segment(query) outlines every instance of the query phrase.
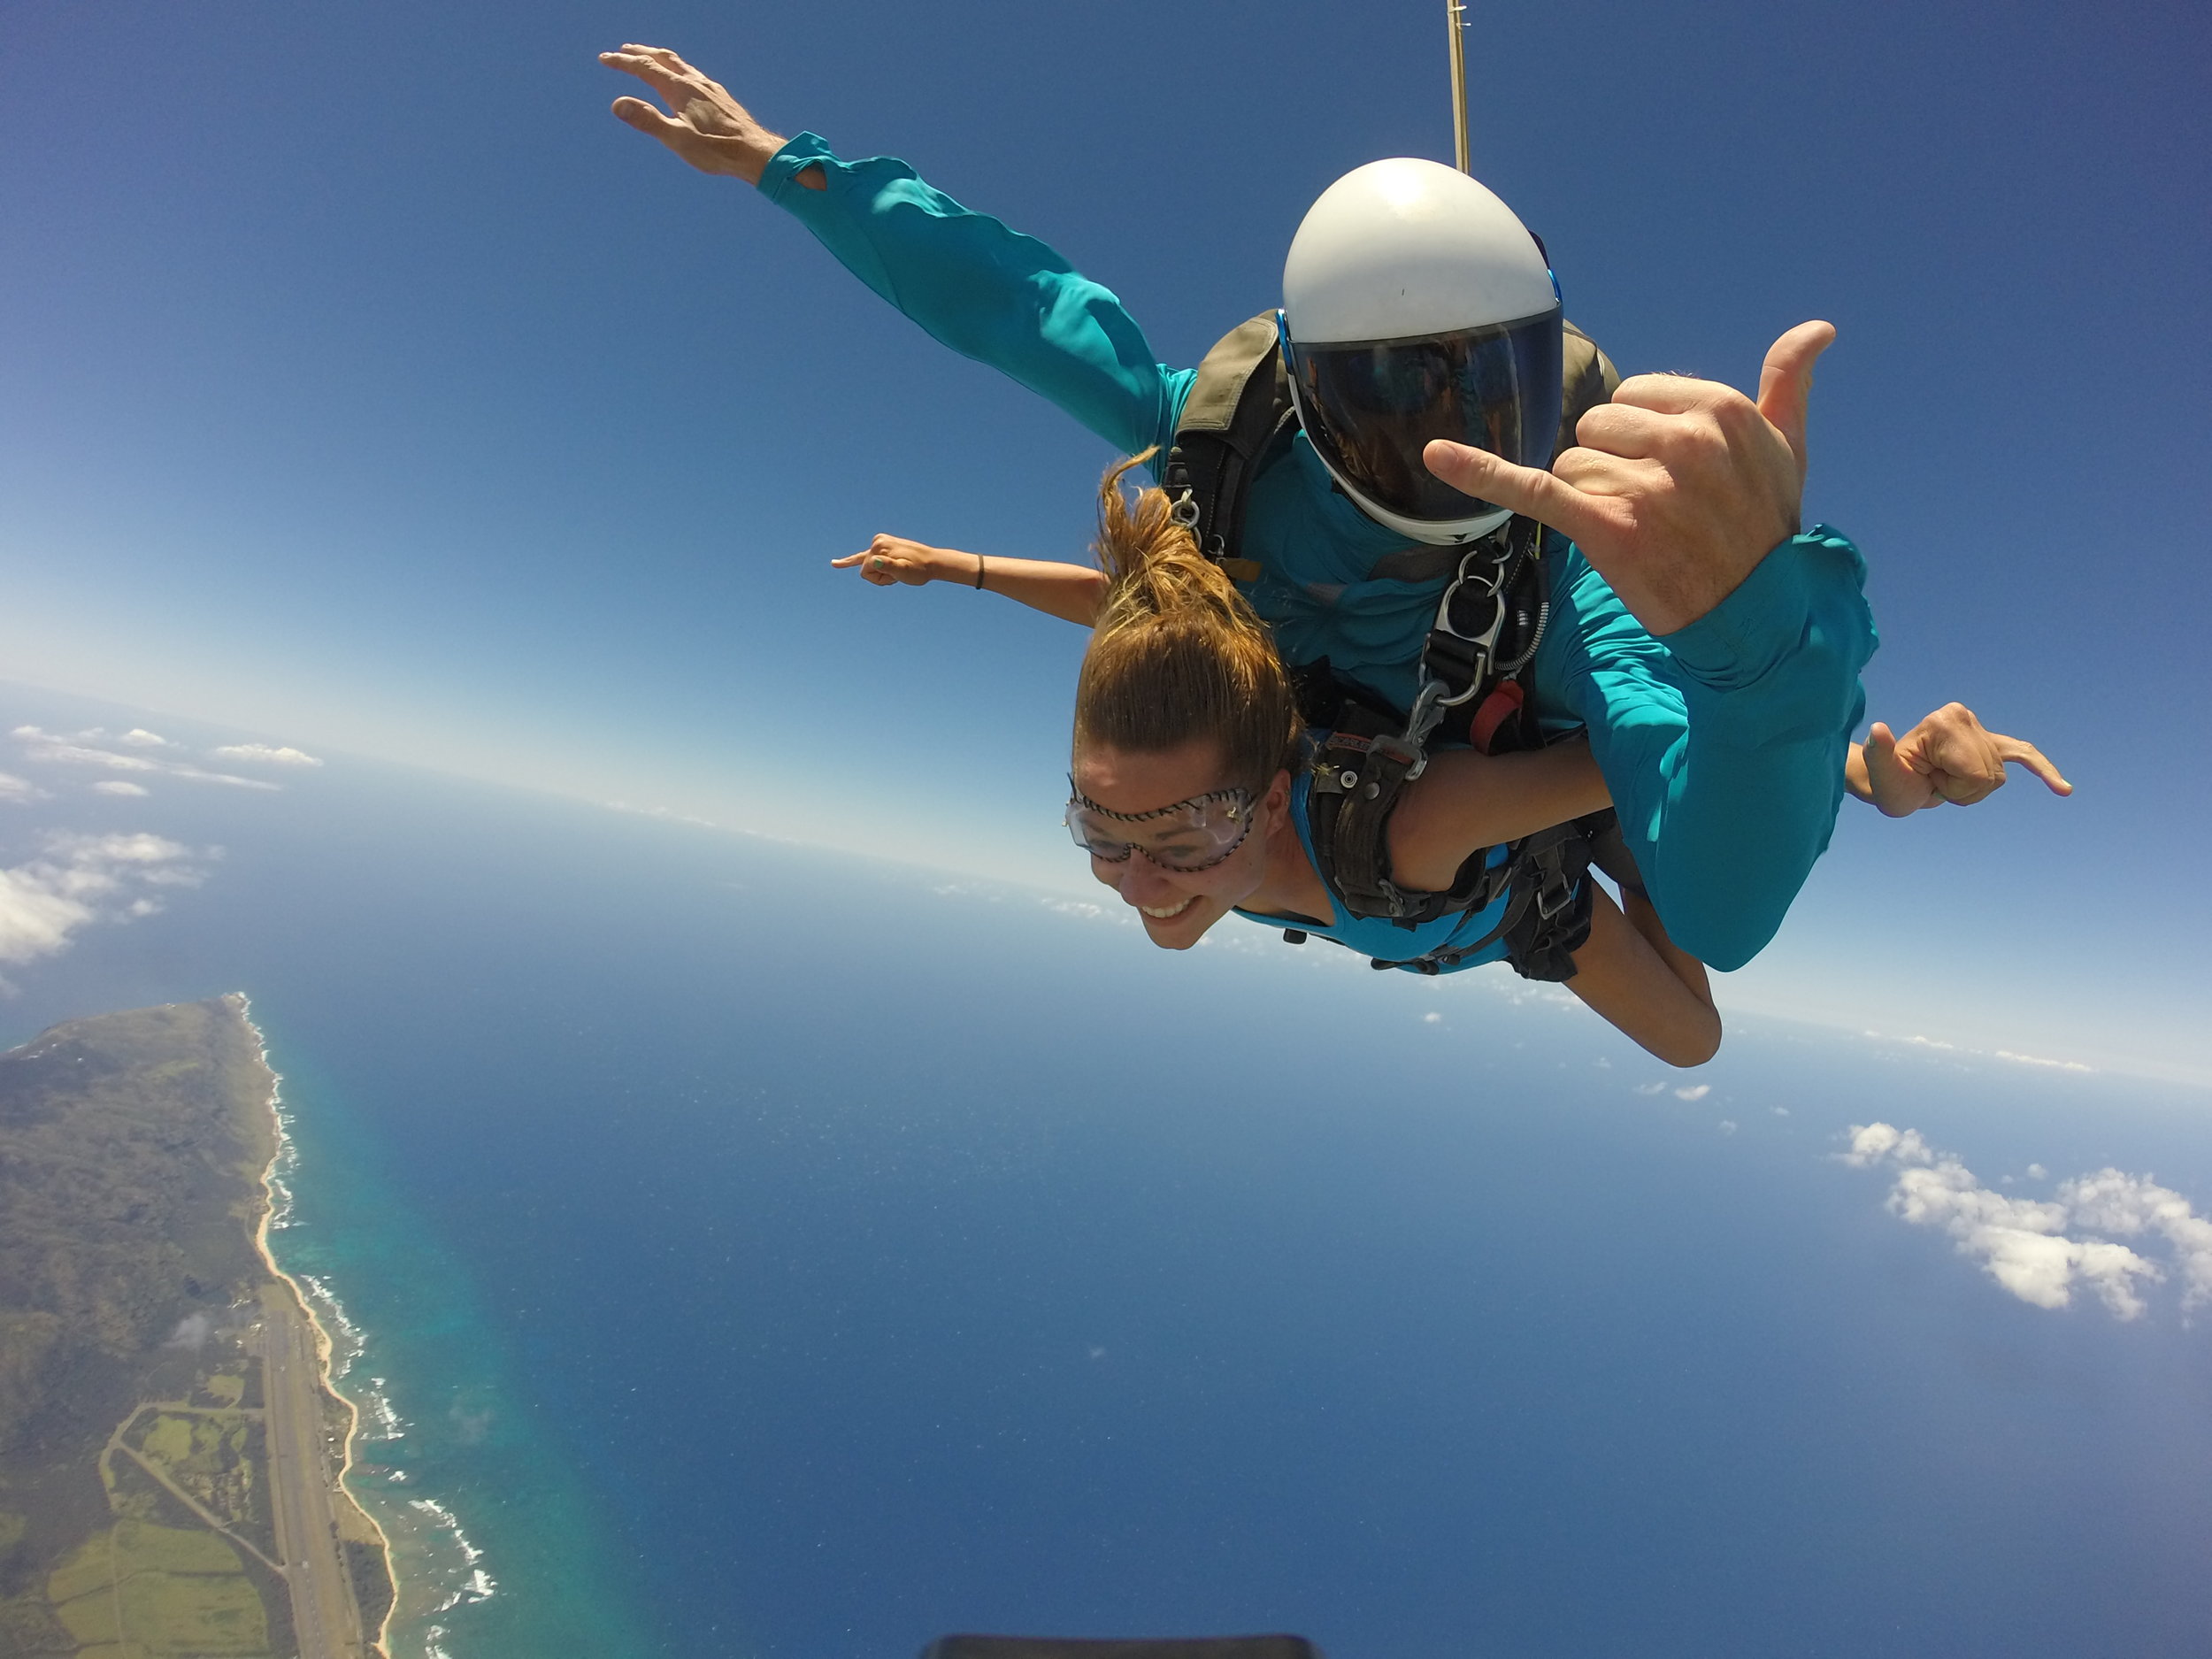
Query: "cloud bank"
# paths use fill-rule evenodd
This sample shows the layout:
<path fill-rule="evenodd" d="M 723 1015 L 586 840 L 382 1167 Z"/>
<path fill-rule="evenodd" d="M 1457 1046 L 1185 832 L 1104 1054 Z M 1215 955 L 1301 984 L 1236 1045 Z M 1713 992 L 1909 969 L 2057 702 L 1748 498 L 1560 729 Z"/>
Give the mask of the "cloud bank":
<path fill-rule="evenodd" d="M 198 885 L 204 876 L 183 845 L 150 833 L 94 835 L 58 833 L 47 836 L 42 854 L 23 864 L 0 870 L 0 964 L 20 965 L 65 950 L 77 932 L 99 921 L 120 922 L 154 913 L 162 908 L 163 889 Z"/>
<path fill-rule="evenodd" d="M 274 791 L 281 787 L 267 780 L 207 770 L 187 761 L 152 757 L 146 752 L 127 753 L 100 745 L 110 741 L 140 750 L 175 749 L 180 747 L 139 727 L 111 741 L 100 727 L 69 735 L 48 733 L 36 726 L 19 726 L 11 733 L 22 745 L 25 760 L 39 764 L 85 767 L 130 774 L 134 778 L 157 775 L 260 791 Z M 297 750 L 271 751 L 296 754 Z M 321 764 L 303 757 L 311 764 Z"/>
<path fill-rule="evenodd" d="M 1939 1227 L 2007 1291 L 2032 1305 L 2054 1310 L 2069 1307 L 2077 1288 L 2091 1291 L 2122 1321 L 2140 1317 L 2147 1308 L 2140 1288 L 2168 1279 L 2170 1271 L 2116 1238 L 2163 1246 L 2182 1286 L 2185 1312 L 2212 1302 L 2212 1220 L 2197 1215 L 2188 1199 L 2147 1178 L 2108 1168 L 2061 1183 L 2049 1201 L 2016 1197 L 1985 1187 L 1955 1155 L 1931 1147 L 1916 1130 L 1878 1123 L 1850 1126 L 1850 1147 L 1839 1159 L 1854 1168 L 1893 1168 L 1898 1172 L 1886 1205 L 1909 1225 Z"/>

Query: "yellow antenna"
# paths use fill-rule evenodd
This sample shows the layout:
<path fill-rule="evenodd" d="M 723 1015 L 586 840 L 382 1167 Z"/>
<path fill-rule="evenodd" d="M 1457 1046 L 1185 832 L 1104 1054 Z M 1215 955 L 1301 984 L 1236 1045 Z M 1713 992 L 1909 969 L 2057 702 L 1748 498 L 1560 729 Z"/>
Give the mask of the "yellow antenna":
<path fill-rule="evenodd" d="M 1464 42 L 1466 5 L 1460 0 L 1448 0 L 1448 22 L 1455 145 L 1455 165 L 1463 173 L 1471 173 L 1469 135 Z"/>

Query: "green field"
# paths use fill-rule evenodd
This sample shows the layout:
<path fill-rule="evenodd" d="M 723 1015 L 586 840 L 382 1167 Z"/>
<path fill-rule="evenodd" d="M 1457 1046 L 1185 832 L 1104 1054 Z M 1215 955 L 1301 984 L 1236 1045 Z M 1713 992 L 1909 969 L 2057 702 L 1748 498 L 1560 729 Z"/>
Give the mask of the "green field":
<path fill-rule="evenodd" d="M 295 1651 L 289 1590 L 276 1571 L 257 1330 L 270 1274 L 253 1234 L 265 1202 L 261 1177 L 276 1148 L 270 1076 L 241 999 L 219 999 L 73 1021 L 0 1056 L 0 1659 L 256 1659 Z M 373 1545 L 344 1552 L 355 1596 L 379 1617 L 393 1598 L 383 1553 Z M 347 1500 L 340 1519 L 361 1525 Z"/>
<path fill-rule="evenodd" d="M 125 1520 L 86 1540 L 50 1573 L 45 1591 L 57 1619 L 85 1659 L 193 1659 L 204 1655 L 250 1659 L 270 1654 L 269 1624 L 260 1595 L 245 1576 L 243 1562 L 233 1546 L 211 1533 Z"/>

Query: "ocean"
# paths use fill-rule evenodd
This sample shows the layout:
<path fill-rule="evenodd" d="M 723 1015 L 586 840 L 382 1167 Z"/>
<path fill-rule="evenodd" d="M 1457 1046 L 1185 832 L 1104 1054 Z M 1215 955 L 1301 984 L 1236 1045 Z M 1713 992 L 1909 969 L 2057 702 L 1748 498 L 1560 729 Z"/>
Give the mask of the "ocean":
<path fill-rule="evenodd" d="M 99 763 L 54 758 L 51 738 L 0 765 L 44 794 L 0 808 L 0 863 L 20 869 L 111 834 L 165 837 L 171 880 L 125 887 L 60 950 L 9 966 L 8 1041 L 63 1018 L 242 989 L 269 1043 L 293 1144 L 279 1258 L 319 1287 L 365 1416 L 357 1489 L 398 1533 L 403 1601 L 394 1659 L 901 1656 L 954 1628 L 1118 1636 L 1296 1629 L 1339 1659 L 1424 1655 L 2200 1655 L 2212 1645 L 2212 1308 L 2186 1306 L 2185 1263 L 2146 1236 L 2132 1318 L 2078 1284 L 2062 1309 L 2012 1295 L 1938 1226 L 1913 1226 L 1885 1203 L 1902 1165 L 1845 1163 L 1851 1125 L 1886 1121 L 1959 1156 L 1988 1194 L 2047 1198 L 2065 1178 L 2116 1166 L 2212 1208 L 2212 1101 L 2170 1087 L 1839 1031 L 1748 1023 L 1705 1071 L 1670 1073 L 1560 1000 L 1488 972 L 1423 982 L 1255 930 L 1181 957 L 1155 951 L 1103 906 L 349 760 L 259 772 L 280 791 L 131 772 L 149 795 L 91 794 Z M 10 725 L 115 733 L 118 714 L 11 692 Z M 228 739 L 170 723 L 196 754 Z"/>

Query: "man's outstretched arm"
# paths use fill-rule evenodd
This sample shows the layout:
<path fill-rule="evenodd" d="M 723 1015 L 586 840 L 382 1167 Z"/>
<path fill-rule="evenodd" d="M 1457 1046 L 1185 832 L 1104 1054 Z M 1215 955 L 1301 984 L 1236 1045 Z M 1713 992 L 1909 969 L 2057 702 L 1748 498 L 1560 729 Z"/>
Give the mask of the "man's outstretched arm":
<path fill-rule="evenodd" d="M 1110 291 L 1079 273 L 1049 246 L 967 208 L 924 182 L 906 164 L 887 157 L 845 162 L 811 133 L 787 140 L 763 125 L 724 88 L 665 49 L 631 44 L 601 60 L 643 81 L 669 104 L 668 113 L 635 96 L 617 100 L 613 112 L 702 171 L 746 179 L 799 219 L 852 273 L 949 349 L 1001 371 L 1059 406 L 1124 454 L 1169 443 L 1191 372 L 1171 373 L 1157 363 L 1141 331 Z"/>
<path fill-rule="evenodd" d="M 1669 933 L 1692 954 L 1724 970 L 1741 966 L 1770 941 L 1832 832 L 1849 738 L 1863 706 L 1856 676 L 1876 643 L 1856 548 L 1830 530 L 1798 534 L 1811 364 L 1834 335 L 1824 322 L 1793 328 L 1769 350 L 1756 400 L 1717 383 L 1672 376 L 1636 376 L 1578 424 L 1578 442 L 1543 472 L 1454 444 L 1431 444 L 1429 467 L 1454 487 L 1523 512 L 1573 538 L 1576 552 L 1553 571 L 1554 620 L 1537 662 L 1540 712 L 1550 719 L 1571 711 L 1586 725 L 1632 850 Z"/>

